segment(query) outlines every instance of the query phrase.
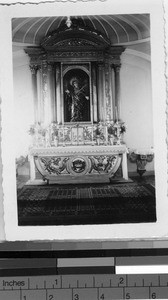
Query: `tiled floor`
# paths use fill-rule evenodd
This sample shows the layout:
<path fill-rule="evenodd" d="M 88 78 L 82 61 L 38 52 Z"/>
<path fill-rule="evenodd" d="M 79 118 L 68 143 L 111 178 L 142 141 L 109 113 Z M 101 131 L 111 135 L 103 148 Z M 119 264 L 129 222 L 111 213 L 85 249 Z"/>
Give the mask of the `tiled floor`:
<path fill-rule="evenodd" d="M 145 176 L 144 174 L 141 178 L 139 175 L 135 176 L 130 176 L 130 178 L 135 182 L 144 183 L 151 184 L 154 188 L 155 186 L 155 176 L 153 175 L 147 175 L 147 172 Z"/>
<path fill-rule="evenodd" d="M 18 217 L 19 225 L 24 226 L 43 225 L 63 225 L 106 224 L 129 223 L 156 222 L 155 191 L 149 184 L 140 184 L 135 182 L 127 183 L 119 183 L 111 184 L 110 183 L 81 185 L 80 184 L 72 185 L 44 185 L 42 186 L 28 185 L 18 193 Z"/>

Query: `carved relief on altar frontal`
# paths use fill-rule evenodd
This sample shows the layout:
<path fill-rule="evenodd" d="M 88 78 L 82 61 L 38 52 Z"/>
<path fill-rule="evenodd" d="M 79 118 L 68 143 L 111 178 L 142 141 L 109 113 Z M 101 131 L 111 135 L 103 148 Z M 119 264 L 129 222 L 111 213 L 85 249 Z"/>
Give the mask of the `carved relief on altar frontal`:
<path fill-rule="evenodd" d="M 63 179 L 65 175 L 67 181 L 67 174 L 70 178 L 75 176 L 77 180 L 77 178 L 82 176 L 107 175 L 109 179 L 113 177 L 117 170 L 119 169 L 121 161 L 121 154 L 115 154 L 113 155 L 80 155 L 58 156 L 48 156 L 34 155 L 34 159 L 36 167 L 42 176 L 44 181 L 47 179 L 48 183 L 53 181 L 56 182 L 61 175 Z"/>

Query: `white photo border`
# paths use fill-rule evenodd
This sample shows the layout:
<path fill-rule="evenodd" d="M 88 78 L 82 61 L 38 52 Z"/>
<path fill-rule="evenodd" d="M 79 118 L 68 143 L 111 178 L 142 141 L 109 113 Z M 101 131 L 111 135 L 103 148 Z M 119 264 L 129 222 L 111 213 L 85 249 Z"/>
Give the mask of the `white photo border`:
<path fill-rule="evenodd" d="M 165 42 L 163 8 L 162 3 L 158 1 L 154 1 L 152 6 L 150 0 L 143 1 L 141 0 L 134 1 L 128 0 L 108 0 L 104 1 L 87 1 L 87 6 L 85 1 L 73 2 L 72 1 L 66 2 L 62 1 L 53 3 L 43 3 L 38 5 L 26 4 L 28 5 L 17 4 L 13 6 L 2 6 L 0 10 L 0 26 L 1 30 L 0 35 L 1 44 L 0 51 L 0 67 L 1 113 L 1 131 L 2 165 L 3 163 L 2 178 L 5 228 L 6 240 L 12 241 L 19 240 L 50 240 L 65 241 L 72 240 L 89 241 L 97 240 L 101 241 L 110 240 L 132 240 L 143 239 L 147 240 L 154 239 L 159 239 L 168 236 L 168 216 L 167 179 L 167 155 L 166 132 L 166 90 L 165 67 L 165 53 L 164 44 Z M 154 145 L 155 153 L 156 202 L 157 223 L 122 224 L 102 225 L 45 226 L 18 226 L 17 207 L 16 182 L 15 160 L 13 148 L 16 143 L 12 123 L 14 109 L 13 92 L 12 48 L 12 39 L 11 22 L 12 18 L 40 16 L 67 15 L 80 15 L 82 11 L 82 15 L 113 14 L 149 13 L 151 22 L 151 60 L 153 107 Z"/>

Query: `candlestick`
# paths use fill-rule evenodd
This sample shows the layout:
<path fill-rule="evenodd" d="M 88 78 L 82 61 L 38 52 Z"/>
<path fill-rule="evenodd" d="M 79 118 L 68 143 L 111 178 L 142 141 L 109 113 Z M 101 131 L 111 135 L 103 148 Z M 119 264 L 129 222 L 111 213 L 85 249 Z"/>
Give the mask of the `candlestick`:
<path fill-rule="evenodd" d="M 79 145 L 79 124 L 77 124 L 77 145 Z"/>
<path fill-rule="evenodd" d="M 106 140 L 106 144 L 108 144 L 108 132 L 107 125 L 105 125 L 105 132 Z"/>
<path fill-rule="evenodd" d="M 93 123 L 91 128 L 92 140 L 92 145 L 94 145 L 93 138 L 94 140 L 94 127 Z"/>
<path fill-rule="evenodd" d="M 71 126 L 70 136 L 71 142 L 71 146 L 73 143 L 73 137 L 72 132 L 72 128 Z"/>

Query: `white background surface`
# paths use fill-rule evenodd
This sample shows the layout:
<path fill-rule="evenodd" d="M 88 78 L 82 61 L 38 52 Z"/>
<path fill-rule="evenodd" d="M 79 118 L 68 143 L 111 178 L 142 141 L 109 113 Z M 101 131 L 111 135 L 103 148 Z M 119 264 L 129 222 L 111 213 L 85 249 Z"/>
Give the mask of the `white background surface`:
<path fill-rule="evenodd" d="M 168 4 L 166 0 L 164 6 L 167 20 L 164 19 L 162 1 L 152 0 L 144 1 L 108 0 L 106 1 L 88 1 L 86 6 L 86 1 L 53 1 L 32 1 L 32 3 L 45 2 L 36 6 L 32 4 L 22 5 L 0 6 L 0 38 L 1 42 L 0 51 L 0 86 L 2 102 L 1 106 L 2 126 L 2 149 L 3 171 L 3 177 L 2 186 L 0 190 L 0 196 L 1 200 L 0 205 L 0 239 L 15 240 L 92 240 L 112 240 L 153 239 L 165 239 L 168 235 L 168 210 L 167 187 L 167 156 L 166 133 L 166 81 L 165 72 L 167 71 L 165 61 L 165 45 L 168 50 L 168 44 L 164 30 L 164 26 L 168 19 Z M 16 184 L 14 158 L 12 152 L 12 146 L 15 142 L 14 135 L 12 130 L 13 96 L 12 61 L 11 34 L 10 21 L 12 17 L 30 16 L 53 15 L 53 11 L 59 15 L 66 14 L 64 15 L 81 14 L 99 14 L 106 13 L 110 14 L 119 13 L 151 13 L 152 61 L 153 94 L 155 145 L 155 159 L 157 194 L 157 206 L 158 220 L 157 224 L 134 224 L 83 226 L 71 226 L 67 227 L 63 226 L 58 227 L 54 226 L 36 227 L 33 229 L 32 227 L 20 228 L 17 225 Z M 17 1 L 1 1 L 0 3 L 11 3 Z M 5 218 L 3 212 L 2 199 L 4 203 Z M 4 230 L 4 218 L 5 220 L 5 233 Z"/>

